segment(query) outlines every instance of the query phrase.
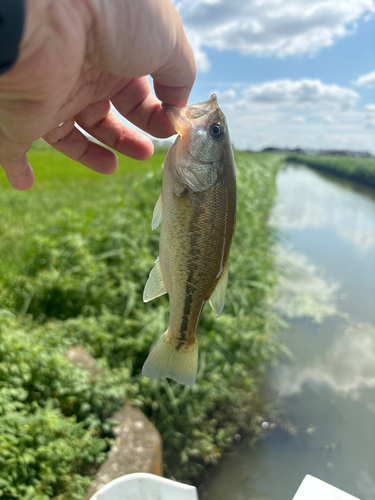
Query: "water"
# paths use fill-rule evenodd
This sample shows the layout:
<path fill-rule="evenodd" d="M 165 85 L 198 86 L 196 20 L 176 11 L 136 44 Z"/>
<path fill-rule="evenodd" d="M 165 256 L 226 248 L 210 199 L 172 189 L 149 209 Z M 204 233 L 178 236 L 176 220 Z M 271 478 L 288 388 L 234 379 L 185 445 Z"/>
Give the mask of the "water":
<path fill-rule="evenodd" d="M 270 375 L 274 406 L 284 411 L 283 425 L 273 425 L 267 436 L 252 450 L 242 448 L 224 457 L 205 484 L 200 498 L 207 500 L 291 500 L 306 474 L 311 474 L 363 500 L 375 500 L 375 192 L 323 175 L 304 167 L 288 166 L 278 176 L 278 198 L 272 219 L 285 234 L 280 265 L 284 266 L 288 258 L 298 269 L 293 278 L 285 281 L 279 305 L 292 326 L 292 331 L 283 334 L 283 339 L 293 354 L 293 359 L 283 358 L 280 364 Z"/>

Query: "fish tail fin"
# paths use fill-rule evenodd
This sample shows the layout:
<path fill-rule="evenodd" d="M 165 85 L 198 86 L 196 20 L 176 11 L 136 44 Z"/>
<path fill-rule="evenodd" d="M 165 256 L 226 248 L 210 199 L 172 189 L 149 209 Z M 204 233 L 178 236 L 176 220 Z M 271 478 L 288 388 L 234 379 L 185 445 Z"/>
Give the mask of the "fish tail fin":
<path fill-rule="evenodd" d="M 142 375 L 149 378 L 159 378 L 168 377 L 183 385 L 193 385 L 196 379 L 198 364 L 198 344 L 196 338 L 194 344 L 188 345 L 177 346 L 176 342 L 170 334 L 170 330 L 168 329 L 160 338 L 154 347 L 146 360 L 142 370 Z"/>

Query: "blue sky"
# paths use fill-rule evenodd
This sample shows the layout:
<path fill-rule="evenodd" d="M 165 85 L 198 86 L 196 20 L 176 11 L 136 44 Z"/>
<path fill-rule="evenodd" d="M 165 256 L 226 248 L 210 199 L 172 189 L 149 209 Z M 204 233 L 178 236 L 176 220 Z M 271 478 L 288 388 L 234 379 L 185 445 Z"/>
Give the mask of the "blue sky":
<path fill-rule="evenodd" d="M 258 149 L 271 145 L 283 147 L 330 148 L 375 151 L 375 0 L 175 0 L 174 4 L 180 13 L 186 33 L 195 54 L 198 70 L 197 79 L 191 95 L 190 103 L 206 100 L 212 92 L 217 92 L 220 105 L 228 119 L 232 141 L 236 147 Z"/>

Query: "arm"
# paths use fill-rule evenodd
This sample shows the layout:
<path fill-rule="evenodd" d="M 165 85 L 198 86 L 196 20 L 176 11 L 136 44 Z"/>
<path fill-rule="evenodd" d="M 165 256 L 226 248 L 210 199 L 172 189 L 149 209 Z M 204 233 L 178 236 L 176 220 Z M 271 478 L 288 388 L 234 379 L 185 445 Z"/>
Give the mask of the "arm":
<path fill-rule="evenodd" d="M 0 76 L 0 163 L 5 170 L 10 183 L 17 189 L 28 189 L 33 184 L 33 174 L 26 155 L 33 141 L 41 137 L 62 153 L 101 173 L 112 173 L 117 167 L 118 160 L 113 152 L 89 140 L 75 126 L 75 122 L 98 140 L 125 155 L 142 160 L 149 158 L 153 152 L 152 142 L 142 133 L 126 127 L 110 110 L 111 102 L 123 116 L 143 130 L 156 137 L 167 137 L 175 133 L 159 101 L 150 92 L 147 75 L 152 76 L 157 97 L 161 100 L 179 106 L 186 104 L 195 76 L 195 64 L 190 47 L 186 40 L 179 16 L 169 0 L 58 0 L 26 0 L 26 22 L 17 61 L 9 70 Z"/>

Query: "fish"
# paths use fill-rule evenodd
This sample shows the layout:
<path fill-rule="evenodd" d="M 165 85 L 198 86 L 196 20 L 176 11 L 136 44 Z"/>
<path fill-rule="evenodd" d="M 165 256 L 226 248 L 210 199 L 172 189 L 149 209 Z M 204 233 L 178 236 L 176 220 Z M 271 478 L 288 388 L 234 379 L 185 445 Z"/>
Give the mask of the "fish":
<path fill-rule="evenodd" d="M 168 292 L 170 305 L 170 321 L 167 329 L 154 346 L 143 366 L 142 375 L 149 378 L 170 378 L 183 385 L 194 385 L 198 368 L 198 352 L 197 329 L 204 305 L 208 300 L 217 318 L 224 308 L 228 279 L 228 268 L 229 254 L 236 223 L 236 182 L 234 158 L 226 119 L 218 104 L 216 95 L 212 94 L 209 100 L 182 108 L 162 103 L 167 115 L 174 126 L 178 136 L 168 152 L 164 163 L 162 187 L 162 192 L 155 206 L 151 225 L 153 230 L 161 223 L 159 253 L 144 289 L 143 300 L 147 302 Z"/>

